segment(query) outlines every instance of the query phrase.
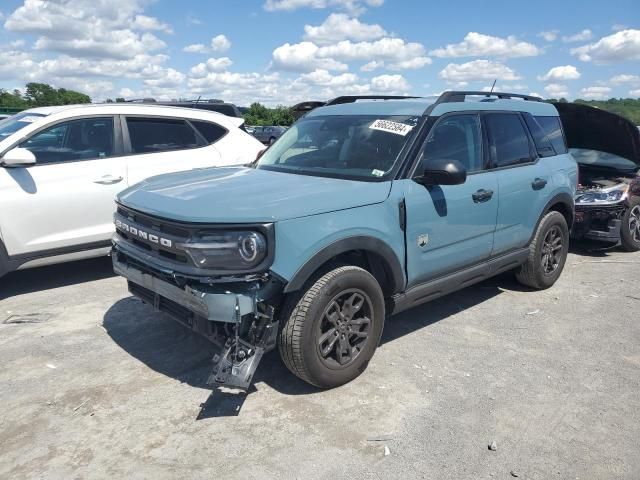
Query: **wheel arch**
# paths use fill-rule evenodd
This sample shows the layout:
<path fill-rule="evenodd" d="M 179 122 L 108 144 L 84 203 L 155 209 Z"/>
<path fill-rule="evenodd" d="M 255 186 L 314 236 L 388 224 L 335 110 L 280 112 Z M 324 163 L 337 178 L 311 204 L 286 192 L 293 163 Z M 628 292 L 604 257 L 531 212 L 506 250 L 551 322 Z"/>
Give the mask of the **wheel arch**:
<path fill-rule="evenodd" d="M 362 267 L 374 276 L 379 283 L 385 295 L 389 296 L 404 290 L 406 282 L 404 270 L 400 261 L 392 248 L 382 240 L 369 236 L 353 236 L 338 240 L 326 246 L 315 254 L 299 268 L 285 287 L 284 292 L 289 293 L 299 290 L 314 274 L 330 266 L 342 264 L 351 264 Z"/>

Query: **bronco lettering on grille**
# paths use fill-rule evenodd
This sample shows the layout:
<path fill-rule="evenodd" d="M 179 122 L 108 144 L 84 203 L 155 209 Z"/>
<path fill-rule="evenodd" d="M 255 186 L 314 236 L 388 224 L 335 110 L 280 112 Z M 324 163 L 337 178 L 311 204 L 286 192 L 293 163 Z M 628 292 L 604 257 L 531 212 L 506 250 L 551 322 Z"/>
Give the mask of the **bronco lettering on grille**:
<path fill-rule="evenodd" d="M 141 230 L 139 228 L 131 226 L 120 220 L 115 220 L 115 224 L 116 228 L 147 241 L 167 247 L 172 247 L 172 240 L 164 238 L 149 232 Z"/>

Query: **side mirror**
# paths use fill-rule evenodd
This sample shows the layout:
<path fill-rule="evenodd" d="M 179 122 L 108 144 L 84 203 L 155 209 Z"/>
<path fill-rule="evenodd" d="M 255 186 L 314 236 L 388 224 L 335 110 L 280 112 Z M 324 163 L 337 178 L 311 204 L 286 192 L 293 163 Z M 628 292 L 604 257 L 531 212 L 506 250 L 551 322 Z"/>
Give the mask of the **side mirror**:
<path fill-rule="evenodd" d="M 466 169 L 458 160 L 442 159 L 429 160 L 421 175 L 413 178 L 415 182 L 426 186 L 431 185 L 457 185 L 465 183 L 467 175 Z"/>
<path fill-rule="evenodd" d="M 24 167 L 31 166 L 36 164 L 36 158 L 34 154 L 30 151 L 26 149 L 17 147 L 9 151 L 4 155 L 0 161 L 1 165 L 7 167 Z"/>

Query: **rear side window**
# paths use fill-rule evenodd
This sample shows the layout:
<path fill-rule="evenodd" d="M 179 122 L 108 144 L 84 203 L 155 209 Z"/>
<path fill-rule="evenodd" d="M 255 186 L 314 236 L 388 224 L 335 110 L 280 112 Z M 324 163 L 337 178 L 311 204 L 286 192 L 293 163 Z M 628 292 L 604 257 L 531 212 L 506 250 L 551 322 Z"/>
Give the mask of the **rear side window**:
<path fill-rule="evenodd" d="M 549 139 L 557 155 L 567 153 L 567 149 L 559 117 L 551 116 L 537 116 L 535 119 Z"/>
<path fill-rule="evenodd" d="M 152 118 L 138 117 L 127 117 L 128 130 L 133 153 L 150 153 L 173 150 L 194 148 L 199 146 L 196 133 L 193 129 L 186 121 L 178 119 Z"/>
<path fill-rule="evenodd" d="M 189 120 L 196 128 L 199 132 L 206 140 L 208 144 L 213 144 L 221 138 L 227 133 L 227 130 L 221 126 L 217 124 L 209 122 L 201 121 Z"/>
<path fill-rule="evenodd" d="M 528 113 L 524 113 L 523 117 L 536 146 L 536 150 L 540 158 L 541 157 L 548 157 L 556 154 L 548 138 L 541 127 L 533 116 Z"/>
<path fill-rule="evenodd" d="M 486 115 L 486 122 L 488 129 L 491 155 L 493 163 L 496 168 L 526 163 L 532 161 L 529 138 L 520 118 L 520 114 L 512 114 L 492 113 Z"/>

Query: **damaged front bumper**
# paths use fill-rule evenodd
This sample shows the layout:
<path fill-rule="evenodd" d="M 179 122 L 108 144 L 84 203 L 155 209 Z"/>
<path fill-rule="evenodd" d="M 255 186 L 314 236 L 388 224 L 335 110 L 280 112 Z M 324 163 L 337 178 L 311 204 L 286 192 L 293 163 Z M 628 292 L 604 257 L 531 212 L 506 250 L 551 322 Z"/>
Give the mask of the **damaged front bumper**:
<path fill-rule="evenodd" d="M 572 237 L 578 239 L 585 239 L 615 244 L 620 241 L 621 219 L 625 208 L 623 202 L 609 205 L 584 205 L 576 204 L 574 225 L 572 231 Z"/>
<path fill-rule="evenodd" d="M 275 348 L 278 328 L 278 323 L 274 318 L 274 308 L 266 299 L 275 297 L 281 290 L 281 285 L 277 280 L 264 277 L 258 280 L 249 277 L 250 281 L 234 283 L 208 284 L 187 281 L 176 274 L 159 270 L 140 261 L 130 251 L 126 252 L 114 245 L 112 256 L 114 271 L 127 279 L 129 291 L 144 302 L 167 314 L 192 330 L 206 337 L 222 349 L 213 358 L 214 367 L 207 383 L 247 389 L 250 385 L 254 374 L 263 354 Z"/>

